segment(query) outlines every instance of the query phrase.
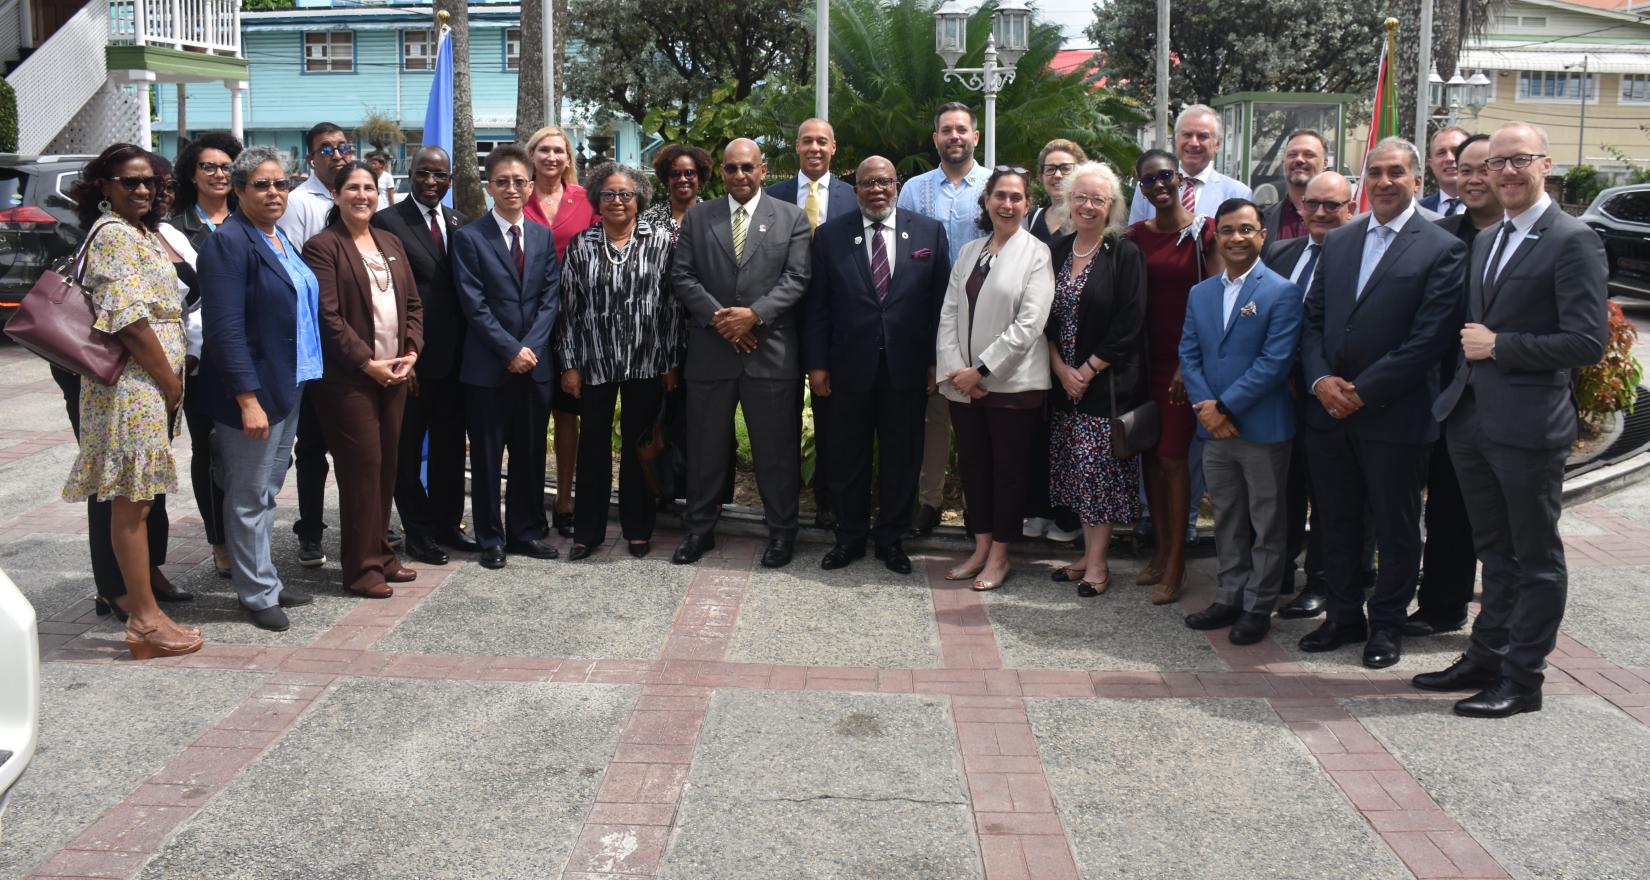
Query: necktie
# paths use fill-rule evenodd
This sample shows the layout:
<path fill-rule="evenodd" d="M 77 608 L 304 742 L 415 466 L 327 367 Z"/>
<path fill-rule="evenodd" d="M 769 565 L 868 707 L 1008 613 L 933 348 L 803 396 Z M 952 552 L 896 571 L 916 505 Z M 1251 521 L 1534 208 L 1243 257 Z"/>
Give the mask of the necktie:
<path fill-rule="evenodd" d="M 1367 243 L 1361 262 L 1357 292 L 1357 298 L 1361 299 L 1369 282 L 1374 270 L 1378 265 L 1389 245 L 1394 232 L 1389 226 L 1378 225 L 1373 228 L 1375 239 L 1373 244 Z"/>
<path fill-rule="evenodd" d="M 1307 261 L 1298 278 L 1298 283 L 1303 292 L 1309 290 L 1316 264 L 1320 255 L 1321 245 L 1314 243 L 1309 243 L 1307 247 Z"/>
<path fill-rule="evenodd" d="M 445 249 L 444 237 L 439 220 L 439 209 L 431 209 L 429 216 L 430 224 L 430 234 L 431 240 L 437 252 L 444 253 Z"/>
<path fill-rule="evenodd" d="M 1441 205 L 1441 215 L 1447 217 L 1453 215 L 1458 204 L 1459 200 L 1455 198 L 1445 198 Z"/>
<path fill-rule="evenodd" d="M 521 243 L 521 232 L 520 228 L 516 226 L 512 226 L 510 230 L 511 236 L 511 253 L 518 271 L 518 276 L 523 274 L 525 268 L 524 253 Z"/>
<path fill-rule="evenodd" d="M 879 300 L 887 297 L 891 284 L 891 269 L 883 236 L 884 225 L 879 222 L 872 224 L 872 255 L 871 264 L 873 280 Z"/>
<path fill-rule="evenodd" d="M 732 235 L 734 251 L 736 262 L 741 261 L 746 237 L 746 212 L 744 207 L 740 206 L 734 213 L 732 219 Z"/>
<path fill-rule="evenodd" d="M 811 230 L 816 229 L 820 222 L 818 190 L 819 181 L 808 181 L 808 191 L 804 205 L 804 209 L 809 221 Z"/>
<path fill-rule="evenodd" d="M 1186 210 L 1195 214 L 1198 196 L 1198 189 L 1201 184 L 1196 178 L 1186 177 L 1181 192 L 1181 201 Z"/>
<path fill-rule="evenodd" d="M 1489 260 L 1485 286 L 1486 294 L 1486 299 L 1493 296 L 1502 268 L 1502 262 L 1509 249 L 1508 244 L 1516 231 L 1514 224 L 1509 220 L 1503 223 L 1500 237 Z"/>

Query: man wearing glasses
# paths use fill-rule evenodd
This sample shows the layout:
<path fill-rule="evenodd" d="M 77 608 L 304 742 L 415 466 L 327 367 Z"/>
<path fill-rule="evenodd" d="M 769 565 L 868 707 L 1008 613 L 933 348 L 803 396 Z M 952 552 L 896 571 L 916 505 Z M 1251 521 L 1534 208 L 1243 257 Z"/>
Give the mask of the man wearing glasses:
<path fill-rule="evenodd" d="M 1566 603 L 1567 569 L 1558 527 L 1564 462 L 1579 427 L 1573 393 L 1574 372 L 1601 359 L 1607 336 L 1607 266 L 1603 243 L 1589 227 L 1564 213 L 1545 192 L 1544 182 L 1553 167 L 1546 133 L 1534 125 L 1514 122 L 1497 129 L 1483 163 L 1504 211 L 1500 225 L 1475 237 L 1467 270 L 1467 323 L 1458 332 L 1464 356 L 1453 381 L 1432 407 L 1434 416 L 1448 424 L 1450 450 L 1462 488 L 1483 573 L 1483 600 L 1466 654 L 1446 670 L 1415 676 L 1414 686 L 1435 691 L 1479 690 L 1454 706 L 1457 715 L 1503 717 L 1540 709 L 1546 656 L 1553 650 Z"/>

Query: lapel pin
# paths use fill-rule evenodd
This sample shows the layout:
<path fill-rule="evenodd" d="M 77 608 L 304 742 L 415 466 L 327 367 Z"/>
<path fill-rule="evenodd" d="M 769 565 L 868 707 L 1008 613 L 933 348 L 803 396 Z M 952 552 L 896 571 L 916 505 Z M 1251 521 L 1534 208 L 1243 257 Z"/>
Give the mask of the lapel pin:
<path fill-rule="evenodd" d="M 758 230 L 759 233 L 764 233 L 768 230 L 766 225 L 759 225 Z"/>
<path fill-rule="evenodd" d="M 901 235 L 902 240 L 908 240 L 909 236 L 908 232 L 902 230 Z"/>
<path fill-rule="evenodd" d="M 854 244 L 859 245 L 863 243 L 863 237 L 857 236 L 854 239 Z"/>

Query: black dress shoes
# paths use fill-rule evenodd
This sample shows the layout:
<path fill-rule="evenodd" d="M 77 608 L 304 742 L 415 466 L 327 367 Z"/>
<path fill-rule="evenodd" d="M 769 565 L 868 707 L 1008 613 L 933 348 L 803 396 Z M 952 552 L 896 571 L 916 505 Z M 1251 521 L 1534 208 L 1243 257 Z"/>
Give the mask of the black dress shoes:
<path fill-rule="evenodd" d="M 1229 626 L 1237 622 L 1244 615 L 1241 607 L 1219 603 L 1214 603 L 1205 609 L 1185 616 L 1185 625 L 1195 630 L 1211 630 Z"/>
<path fill-rule="evenodd" d="M 441 547 L 428 537 L 422 534 L 409 531 L 406 535 L 404 541 L 404 551 L 409 557 L 418 562 L 431 565 L 442 565 L 449 561 L 449 556 Z"/>
<path fill-rule="evenodd" d="M 192 601 L 195 597 L 194 593 L 186 589 L 181 588 L 163 579 L 152 579 L 151 588 L 155 599 L 159 602 L 176 603 Z"/>
<path fill-rule="evenodd" d="M 431 537 L 439 544 L 464 552 L 477 552 L 481 549 L 478 543 L 470 536 L 458 528 L 434 532 Z"/>
<path fill-rule="evenodd" d="M 875 551 L 876 558 L 883 561 L 888 570 L 898 574 L 910 574 L 913 569 L 911 560 L 898 541 L 889 545 L 877 547 Z"/>
<path fill-rule="evenodd" d="M 312 594 L 289 588 L 283 587 L 278 597 L 278 607 L 287 608 L 307 606 L 313 603 L 314 599 Z"/>
<path fill-rule="evenodd" d="M 553 511 L 552 520 L 554 529 L 560 536 L 570 538 L 574 536 L 574 514 L 570 511 Z"/>
<path fill-rule="evenodd" d="M 559 552 L 555 547 L 541 539 L 533 539 L 529 540 L 508 542 L 505 548 L 509 553 L 528 556 L 536 559 L 547 560 L 553 560 L 559 558 Z"/>
<path fill-rule="evenodd" d="M 768 544 L 761 558 L 761 565 L 767 568 L 777 568 L 784 567 L 792 560 L 794 548 L 794 537 L 787 535 L 776 535 L 770 537 Z"/>
<path fill-rule="evenodd" d="M 678 565 L 696 563 L 705 552 L 715 548 L 714 536 L 708 535 L 695 535 L 690 533 L 684 537 L 672 557 L 672 563 Z"/>
<path fill-rule="evenodd" d="M 827 507 L 819 507 L 816 512 L 813 523 L 816 528 L 828 530 L 834 530 L 838 523 L 838 517 L 832 510 Z"/>
<path fill-rule="evenodd" d="M 1266 636 L 1270 628 L 1271 614 L 1264 612 L 1244 612 L 1237 622 L 1233 624 L 1228 634 L 1229 641 L 1235 645 L 1248 645 L 1258 643 Z"/>
<path fill-rule="evenodd" d="M 1317 629 L 1301 638 L 1299 645 L 1300 650 L 1310 653 L 1321 653 L 1335 650 L 1346 645 L 1366 641 L 1367 631 L 1365 625 L 1339 626 L 1332 622 L 1326 622 Z"/>
<path fill-rule="evenodd" d="M 835 570 L 845 568 L 854 561 L 863 558 L 865 554 L 865 547 L 864 543 L 848 544 L 837 543 L 824 555 L 821 561 L 821 568 L 825 570 Z"/>
<path fill-rule="evenodd" d="M 1503 718 L 1522 713 L 1539 711 L 1542 707 L 1541 688 L 1517 684 L 1510 679 L 1502 678 L 1499 682 L 1474 696 L 1458 701 L 1454 706 L 1454 712 L 1462 716 L 1486 718 Z"/>
<path fill-rule="evenodd" d="M 592 547 L 581 544 L 574 544 L 570 549 L 568 556 L 568 561 L 578 561 L 589 557 L 592 553 Z"/>
<path fill-rule="evenodd" d="M 1449 667 L 1442 671 L 1418 674 L 1411 679 L 1411 683 L 1418 689 L 1441 692 L 1482 690 L 1489 688 L 1496 684 L 1501 678 L 1499 672 L 1481 667 L 1462 655 Z"/>
<path fill-rule="evenodd" d="M 935 527 L 939 524 L 940 516 L 939 511 L 931 505 L 923 504 L 919 508 L 907 533 L 907 537 L 927 537 L 931 535 Z"/>
<path fill-rule="evenodd" d="M 651 549 L 651 544 L 648 540 L 640 543 L 627 543 L 627 550 L 632 557 L 640 559 L 646 557 Z"/>
<path fill-rule="evenodd" d="M 504 568 L 506 564 L 506 554 L 502 546 L 480 548 L 479 561 L 484 568 L 495 570 Z"/>
<path fill-rule="evenodd" d="M 241 606 L 253 624 L 259 628 L 274 632 L 284 632 L 290 628 L 290 620 L 279 604 L 268 608 L 255 610 L 242 604 Z"/>
<path fill-rule="evenodd" d="M 1465 627 L 1468 618 L 1463 614 L 1458 620 L 1439 622 L 1422 617 L 1418 611 L 1407 618 L 1403 628 L 1404 635 L 1414 637 L 1426 637 L 1459 630 Z"/>
<path fill-rule="evenodd" d="M 1282 618 L 1289 619 L 1302 619 L 1314 617 L 1324 613 L 1327 603 L 1327 596 L 1325 592 L 1308 586 L 1300 592 L 1295 598 L 1278 610 L 1277 615 Z"/>
<path fill-rule="evenodd" d="M 1374 669 L 1384 669 L 1396 664 L 1401 657 L 1402 633 L 1399 629 L 1380 628 L 1371 632 L 1365 644 L 1362 661 L 1366 667 Z"/>

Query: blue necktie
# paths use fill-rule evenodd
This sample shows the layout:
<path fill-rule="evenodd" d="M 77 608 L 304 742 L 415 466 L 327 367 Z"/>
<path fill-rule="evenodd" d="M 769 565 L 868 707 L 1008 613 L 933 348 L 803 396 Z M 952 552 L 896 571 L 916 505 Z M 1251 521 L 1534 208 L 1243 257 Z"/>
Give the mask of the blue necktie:
<path fill-rule="evenodd" d="M 1298 284 L 1303 292 L 1309 290 L 1314 271 L 1321 252 L 1321 245 L 1314 243 L 1309 243 L 1307 247 L 1308 259 L 1298 278 Z"/>

